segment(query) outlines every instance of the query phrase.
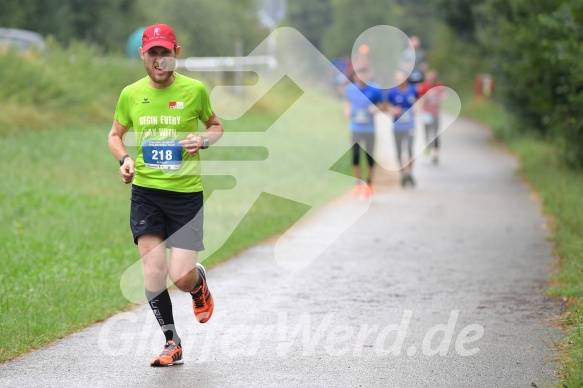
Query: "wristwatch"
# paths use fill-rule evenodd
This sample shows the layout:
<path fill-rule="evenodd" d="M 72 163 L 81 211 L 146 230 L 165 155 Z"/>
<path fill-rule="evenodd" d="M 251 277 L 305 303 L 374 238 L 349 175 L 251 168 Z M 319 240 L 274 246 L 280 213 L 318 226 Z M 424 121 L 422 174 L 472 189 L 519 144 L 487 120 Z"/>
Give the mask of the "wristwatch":
<path fill-rule="evenodd" d="M 203 143 L 201 147 L 199 148 L 204 149 L 205 149 L 209 148 L 210 144 L 210 143 L 209 139 L 203 136 L 199 136 L 203 139 Z"/>
<path fill-rule="evenodd" d="M 129 157 L 130 159 L 131 157 L 131 156 L 127 154 L 123 155 L 119 160 L 119 162 L 121 167 L 124 163 L 125 159 Z"/>

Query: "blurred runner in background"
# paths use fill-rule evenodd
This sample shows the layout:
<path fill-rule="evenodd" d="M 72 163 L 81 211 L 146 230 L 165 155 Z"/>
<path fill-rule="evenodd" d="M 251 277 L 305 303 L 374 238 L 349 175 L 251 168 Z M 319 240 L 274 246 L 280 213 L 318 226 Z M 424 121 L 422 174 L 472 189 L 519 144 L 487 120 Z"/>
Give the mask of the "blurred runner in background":
<path fill-rule="evenodd" d="M 424 74 L 427 69 L 427 62 L 425 52 L 421 47 L 421 40 L 416 36 L 411 36 L 409 46 L 402 52 L 400 62 L 400 69 L 407 73 L 411 72 L 408 81 L 412 84 L 416 84 L 422 82 L 424 79 Z"/>
<path fill-rule="evenodd" d="M 425 96 L 422 107 L 423 111 L 423 120 L 425 128 L 427 146 L 425 150 L 427 155 L 431 155 L 433 164 L 438 164 L 439 160 L 439 149 L 440 145 L 439 132 L 439 119 L 441 103 L 445 97 L 445 91 L 442 83 L 438 81 L 436 70 L 428 70 L 426 74 L 425 81 L 418 85 L 417 90 L 419 97 Z"/>
<path fill-rule="evenodd" d="M 350 118 L 350 122 L 349 126 L 352 136 L 352 162 L 354 175 L 358 180 L 352 192 L 352 196 L 369 198 L 372 194 L 372 178 L 374 166 L 374 162 L 373 155 L 375 143 L 375 131 L 374 114 L 379 111 L 378 106 L 382 105 L 384 100 L 382 91 L 379 86 L 368 82 L 370 78 L 370 69 L 367 67 L 356 67 L 354 81 L 346 87 L 344 112 L 346 117 Z M 360 152 L 362 143 L 364 143 L 368 168 L 366 175 L 366 184 L 362 183 L 361 162 L 361 157 Z"/>
<path fill-rule="evenodd" d="M 410 84 L 407 78 L 407 73 L 403 71 L 397 71 L 395 77 L 395 82 L 396 86 L 388 90 L 387 97 L 387 101 L 389 105 L 388 111 L 393 117 L 393 131 L 395 140 L 397 157 L 401 171 L 401 184 L 404 188 L 409 183 L 413 188 L 415 185 L 415 181 L 412 175 L 413 165 L 413 147 L 415 127 L 415 118 L 413 106 L 417 100 L 418 96 L 417 92 L 414 86 Z M 402 155 L 403 142 L 405 143 L 408 155 L 408 158 L 404 163 Z"/>

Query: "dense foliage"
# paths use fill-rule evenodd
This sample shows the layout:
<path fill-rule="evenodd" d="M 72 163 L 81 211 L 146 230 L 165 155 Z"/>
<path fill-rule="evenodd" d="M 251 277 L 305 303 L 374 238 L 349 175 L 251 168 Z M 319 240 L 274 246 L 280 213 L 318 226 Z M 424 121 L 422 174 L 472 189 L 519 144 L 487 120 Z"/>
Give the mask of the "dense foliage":
<path fill-rule="evenodd" d="M 140 26 L 140 17 L 135 8 L 135 0 L 103 0 L 97 1 L 75 0 L 21 0 L 17 1 L 0 1 L 0 27 L 17 28 L 35 31 L 45 36 L 51 35 L 60 43 L 66 45 L 72 42 L 81 40 L 92 42 L 108 50 L 122 52 L 128 35 L 136 28 Z"/>
<path fill-rule="evenodd" d="M 522 130 L 535 132 L 560 144 L 566 162 L 573 167 L 583 167 L 583 65 L 580 59 L 583 52 L 583 2 L 576 0 L 473 0 L 460 9 L 461 0 L 441 0 L 440 10 L 453 29 L 461 36 L 478 44 L 481 53 L 483 66 L 496 75 L 499 93 L 503 101 L 520 121 Z"/>
<path fill-rule="evenodd" d="M 203 0 L 161 0 L 154 2 L 150 0 L 103 0 L 97 1 L 75 0 L 22 0 L 17 2 L 11 1 L 0 2 L 0 26 L 36 31 L 45 36 L 52 35 L 62 46 L 77 41 L 86 41 L 99 46 L 104 51 L 115 53 L 123 53 L 128 39 L 136 29 L 155 23 L 167 23 L 174 27 L 188 55 L 210 56 L 217 55 L 234 55 L 239 46 L 245 47 L 247 52 L 252 50 L 267 33 L 264 27 L 258 23 L 257 0 L 226 0 L 211 2 Z"/>

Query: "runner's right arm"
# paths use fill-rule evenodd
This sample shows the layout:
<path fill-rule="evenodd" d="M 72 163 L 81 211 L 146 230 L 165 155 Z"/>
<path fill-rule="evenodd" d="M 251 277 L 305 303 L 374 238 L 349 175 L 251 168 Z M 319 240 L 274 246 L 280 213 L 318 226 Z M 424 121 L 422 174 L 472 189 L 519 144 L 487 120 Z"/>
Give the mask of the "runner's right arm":
<path fill-rule="evenodd" d="M 110 150 L 115 158 L 119 160 L 125 155 L 127 155 L 127 151 L 123 143 L 123 135 L 130 129 L 124 126 L 115 118 L 110 132 L 108 136 L 108 143 Z M 122 178 L 123 182 L 127 184 L 132 182 L 135 169 L 135 165 L 134 160 L 130 157 L 126 157 L 119 171 Z"/>

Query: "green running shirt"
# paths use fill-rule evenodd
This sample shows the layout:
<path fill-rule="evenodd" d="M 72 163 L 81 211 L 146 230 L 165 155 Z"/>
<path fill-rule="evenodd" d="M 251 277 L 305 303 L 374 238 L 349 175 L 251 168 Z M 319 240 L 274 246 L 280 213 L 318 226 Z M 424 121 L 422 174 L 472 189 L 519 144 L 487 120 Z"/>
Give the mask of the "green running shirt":
<path fill-rule="evenodd" d="M 122 90 L 116 108 L 114 118 L 125 127 L 133 127 L 137 143 L 137 157 L 135 161 L 135 173 L 133 183 L 138 186 L 176 192 L 198 192 L 203 190 L 201 179 L 200 158 L 198 153 L 192 157 L 177 143 L 191 133 L 197 135 L 199 120 L 206 121 L 210 118 L 213 112 L 208 91 L 200 81 L 175 73 L 176 77 L 171 85 L 163 89 L 156 89 L 149 85 L 147 76 Z"/>

